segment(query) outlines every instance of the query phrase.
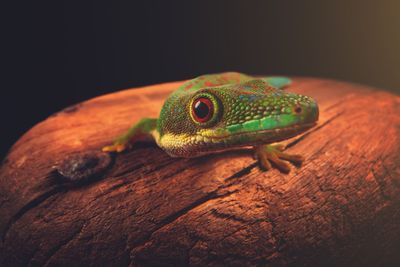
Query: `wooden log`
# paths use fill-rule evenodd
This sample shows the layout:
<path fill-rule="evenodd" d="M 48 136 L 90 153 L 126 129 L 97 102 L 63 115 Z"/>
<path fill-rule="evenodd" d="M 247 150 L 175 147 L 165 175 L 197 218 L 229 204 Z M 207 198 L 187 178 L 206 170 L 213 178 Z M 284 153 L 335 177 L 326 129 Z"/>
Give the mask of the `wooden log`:
<path fill-rule="evenodd" d="M 0 266 L 129 266 L 390 266 L 400 265 L 400 96 L 358 85 L 328 80 L 298 78 L 288 90 L 312 96 L 318 101 L 320 108 L 320 124 L 304 135 L 285 141 L 289 152 L 305 155 L 306 160 L 302 166 L 285 175 L 276 170 L 261 172 L 250 150 L 231 151 L 193 159 L 171 158 L 153 143 L 136 144 L 132 150 L 110 158 L 98 150 L 142 117 L 157 117 L 164 98 L 182 82 L 176 82 L 123 91 L 99 97 L 66 109 L 50 117 L 27 132 L 12 148 L 0 169 Z M 94 178 L 82 178 L 91 171 Z M 68 178 L 60 176 L 59 171 Z"/>

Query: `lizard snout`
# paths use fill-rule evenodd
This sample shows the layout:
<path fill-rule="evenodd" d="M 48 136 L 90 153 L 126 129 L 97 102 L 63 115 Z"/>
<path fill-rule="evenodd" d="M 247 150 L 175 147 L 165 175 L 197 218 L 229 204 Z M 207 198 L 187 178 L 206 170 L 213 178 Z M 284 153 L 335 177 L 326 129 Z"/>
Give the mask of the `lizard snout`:
<path fill-rule="evenodd" d="M 303 96 L 301 100 L 297 102 L 296 103 L 293 107 L 293 113 L 297 116 L 299 116 L 301 121 L 304 123 L 313 123 L 317 121 L 319 117 L 319 110 L 318 105 L 316 101 L 310 97 L 306 96 Z"/>

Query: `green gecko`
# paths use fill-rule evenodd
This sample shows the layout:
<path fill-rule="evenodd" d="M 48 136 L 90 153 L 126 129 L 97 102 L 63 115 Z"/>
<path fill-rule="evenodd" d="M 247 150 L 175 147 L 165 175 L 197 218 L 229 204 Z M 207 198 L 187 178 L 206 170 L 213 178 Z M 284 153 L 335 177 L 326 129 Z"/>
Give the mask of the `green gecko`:
<path fill-rule="evenodd" d="M 235 72 L 228 72 L 219 74 L 204 75 L 188 81 L 183 84 L 166 99 L 158 118 L 143 118 L 129 129 L 127 133 L 117 138 L 112 145 L 104 147 L 102 151 L 113 152 L 119 152 L 123 151 L 138 141 L 150 138 L 154 140 L 160 148 L 173 157 L 184 157 L 188 158 L 248 146 L 254 147 L 256 157 L 259 161 L 261 169 L 268 170 L 274 165 L 283 172 L 290 172 L 290 167 L 286 160 L 295 163 L 301 163 L 304 159 L 299 155 L 291 155 L 283 152 L 284 146 L 277 144 L 272 144 L 295 136 L 316 125 L 318 118 L 318 104 L 310 97 L 284 91 L 283 88 L 291 83 L 290 78 L 280 77 L 274 77 L 258 78 Z"/>

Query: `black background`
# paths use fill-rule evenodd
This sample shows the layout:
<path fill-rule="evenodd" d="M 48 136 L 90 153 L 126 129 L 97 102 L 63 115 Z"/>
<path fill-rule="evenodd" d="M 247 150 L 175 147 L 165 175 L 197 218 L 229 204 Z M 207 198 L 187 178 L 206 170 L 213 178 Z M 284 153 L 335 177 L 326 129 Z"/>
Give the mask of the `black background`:
<path fill-rule="evenodd" d="M 2 34 L 2 45 L 1 125 L 0 158 L 23 133 L 35 124 L 55 112 L 65 107 L 101 94 L 136 86 L 191 78 L 201 74 L 232 70 L 255 74 L 273 74 L 300 75 L 332 78 L 375 86 L 398 93 L 400 88 L 400 1 L 237 1 L 75 1 L 59 1 L 14 1 L 1 8 Z"/>

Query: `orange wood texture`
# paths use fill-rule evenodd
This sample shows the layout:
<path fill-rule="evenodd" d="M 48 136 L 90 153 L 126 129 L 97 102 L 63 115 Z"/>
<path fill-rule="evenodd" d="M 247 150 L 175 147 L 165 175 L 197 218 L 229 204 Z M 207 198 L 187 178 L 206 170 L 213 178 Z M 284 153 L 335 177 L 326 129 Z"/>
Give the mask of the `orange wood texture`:
<path fill-rule="evenodd" d="M 276 170 L 261 172 L 249 149 L 221 153 L 194 159 L 171 158 L 153 143 L 136 144 L 132 150 L 115 156 L 111 164 L 100 176 L 82 183 L 71 183 L 59 179 L 56 168 L 69 157 L 79 152 L 98 151 L 117 135 L 123 132 L 142 117 L 157 117 L 164 100 L 181 82 L 168 83 L 123 91 L 95 98 L 55 114 L 28 131 L 12 148 L 0 169 L 0 266 L 97 266 L 101 265 L 128 266 L 333 266 L 343 265 L 364 266 L 382 266 L 400 263 L 399 249 L 400 243 L 400 97 L 364 86 L 328 80 L 297 78 L 288 90 L 315 97 L 320 107 L 320 120 L 318 125 L 305 134 L 284 142 L 288 147 L 287 152 L 302 154 L 306 159 L 300 168 L 292 167 L 290 174 L 283 174 Z"/>

